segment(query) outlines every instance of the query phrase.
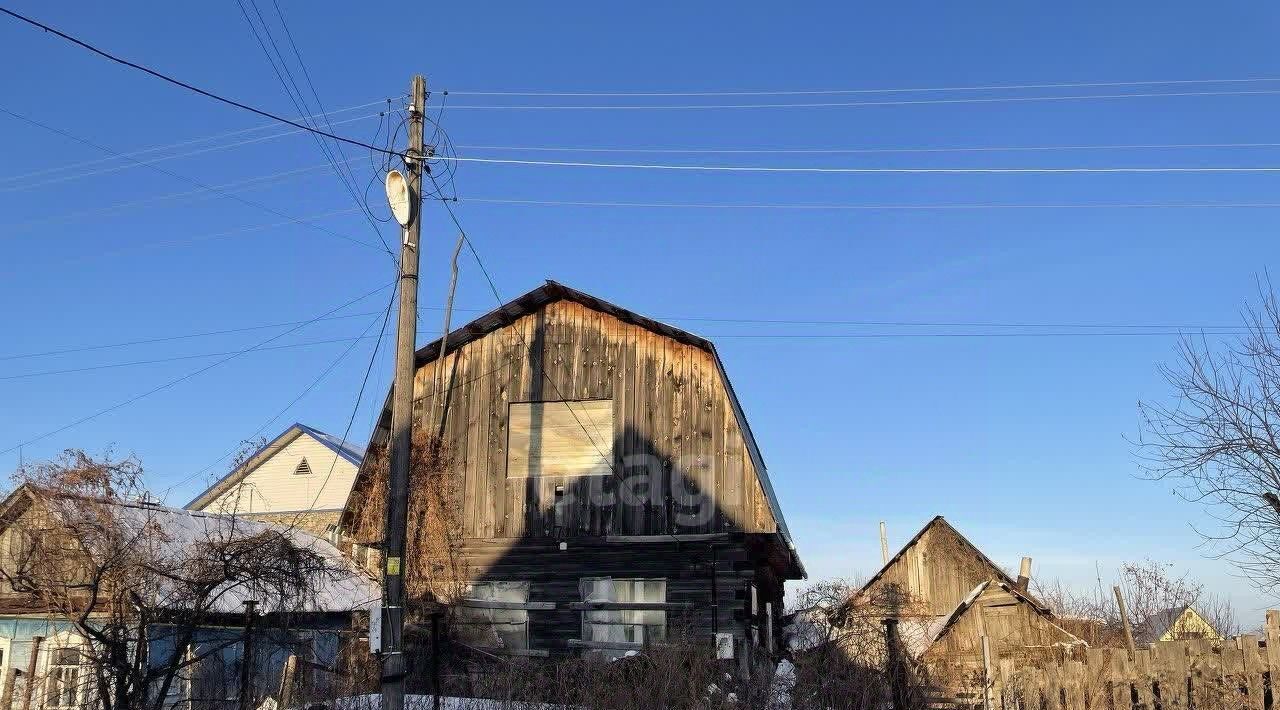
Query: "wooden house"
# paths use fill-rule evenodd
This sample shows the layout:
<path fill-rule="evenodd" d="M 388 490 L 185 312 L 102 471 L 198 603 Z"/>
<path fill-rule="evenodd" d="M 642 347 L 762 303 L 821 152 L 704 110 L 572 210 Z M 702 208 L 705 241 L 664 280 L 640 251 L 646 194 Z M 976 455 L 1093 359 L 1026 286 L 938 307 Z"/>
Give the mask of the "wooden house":
<path fill-rule="evenodd" d="M 363 448 L 306 425 L 295 423 L 197 496 L 184 507 L 189 510 L 219 513 L 231 513 L 255 520 L 292 524 L 322 537 L 335 529 L 363 456 Z"/>
<path fill-rule="evenodd" d="M 447 561 L 423 529 L 448 513 L 422 502 L 435 494 L 412 479 L 405 585 L 416 602 L 449 601 L 457 609 L 455 635 L 486 652 L 541 656 L 586 651 L 617 655 L 683 634 L 739 656 L 773 654 L 785 582 L 805 576 L 760 451 L 715 347 L 708 340 L 551 281 L 417 351 L 413 415 L 416 434 L 438 435 L 442 474 L 438 483 L 452 501 Z M 385 497 L 379 466 L 388 436 L 389 412 L 385 410 L 343 515 L 342 540 L 377 560 Z M 452 595 L 428 579 L 452 563 L 459 590 Z"/>
<path fill-rule="evenodd" d="M 1135 643 L 1144 645 L 1162 641 L 1197 639 L 1222 640 L 1222 636 L 1214 626 L 1192 607 L 1184 605 L 1159 611 L 1134 626 L 1133 632 Z"/>
<path fill-rule="evenodd" d="M 174 676 L 151 696 L 173 710 L 224 710 L 234 706 L 243 677 L 251 678 L 246 694 L 255 708 L 265 697 L 278 697 L 287 671 L 293 678 L 292 687 L 326 690 L 337 676 L 306 670 L 336 665 L 342 636 L 350 632 L 353 616 L 380 597 L 379 587 L 332 544 L 289 526 L 137 502 L 55 494 L 24 484 L 0 502 L 0 625 L 0 709 L 71 710 L 93 706 L 103 669 L 104 647 L 86 628 L 109 634 L 125 633 L 129 648 L 136 648 L 134 638 L 147 644 L 139 677 L 159 678 L 167 671 Z M 284 539 L 297 550 L 313 552 L 325 565 L 298 571 L 290 578 L 311 591 L 306 599 L 291 598 L 251 579 L 220 581 L 198 594 L 198 583 L 170 583 L 175 574 L 201 568 L 212 556 L 204 550 L 234 551 L 236 544 L 265 544 Z M 240 673 L 246 643 L 251 647 L 250 675 Z M 50 570 L 48 584 L 30 582 L 47 575 L 21 571 L 35 568 Z M 117 577 L 132 583 L 127 592 L 114 585 Z M 246 609 L 255 610 L 252 631 L 246 624 Z M 134 547 L 142 561 L 122 559 Z M 218 563 L 234 568 L 229 551 Z M 171 563 L 152 570 L 155 561 Z"/>
<path fill-rule="evenodd" d="M 941 515 L 930 521 L 897 552 L 855 595 L 855 604 L 870 604 L 887 616 L 917 616 L 938 617 L 950 615 L 978 585 L 993 579 L 1017 587 L 1017 582 L 958 531 Z"/>
<path fill-rule="evenodd" d="M 982 638 L 987 637 L 989 658 L 1012 659 L 1048 658 L 1053 650 L 1086 645 L 1083 641 L 1056 624 L 1050 611 L 1008 581 L 990 580 L 980 584 L 947 616 L 939 620 L 930 631 L 927 645 L 921 656 L 928 662 L 944 662 L 950 665 L 983 668 Z"/>

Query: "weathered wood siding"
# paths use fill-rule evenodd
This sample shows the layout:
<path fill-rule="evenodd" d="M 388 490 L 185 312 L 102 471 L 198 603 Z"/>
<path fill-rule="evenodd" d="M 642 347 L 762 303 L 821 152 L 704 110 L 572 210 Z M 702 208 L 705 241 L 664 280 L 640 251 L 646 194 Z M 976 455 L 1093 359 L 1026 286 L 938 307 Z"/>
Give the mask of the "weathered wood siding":
<path fill-rule="evenodd" d="M 981 583 L 990 580 L 1003 578 L 1003 573 L 986 559 L 953 528 L 940 518 L 934 521 L 911 543 L 900 552 L 860 596 L 882 603 L 884 599 L 899 596 L 920 608 L 912 611 L 937 615 L 948 615 Z"/>
<path fill-rule="evenodd" d="M 981 640 L 984 635 L 989 639 L 992 653 L 999 658 L 1021 658 L 1041 655 L 1051 647 L 1078 644 L 1078 640 L 1054 624 L 1050 617 L 1040 612 L 1028 602 L 1013 595 L 996 584 L 990 584 L 937 641 L 927 651 L 925 660 L 941 660 L 949 664 L 981 667 L 983 662 Z"/>
<path fill-rule="evenodd" d="M 635 535 L 725 532 L 775 532 L 776 526 L 712 354 L 570 301 L 558 301 L 418 368 L 415 378 L 415 425 L 442 431 L 461 484 L 464 537 L 537 539 L 570 536 Z M 612 475 L 579 477 L 507 477 L 510 403 L 562 400 L 608 400 L 612 402 Z M 634 476 L 649 467 L 659 474 L 651 479 L 652 493 Z M 635 494 L 620 490 L 629 481 Z M 703 505 L 709 515 L 693 514 Z"/>

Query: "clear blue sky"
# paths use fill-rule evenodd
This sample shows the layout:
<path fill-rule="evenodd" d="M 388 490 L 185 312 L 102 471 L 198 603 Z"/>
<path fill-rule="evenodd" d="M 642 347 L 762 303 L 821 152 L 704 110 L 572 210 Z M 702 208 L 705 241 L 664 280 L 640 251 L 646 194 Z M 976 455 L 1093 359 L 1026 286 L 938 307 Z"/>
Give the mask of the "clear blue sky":
<path fill-rule="evenodd" d="M 934 514 L 945 514 L 1003 564 L 1033 554 L 1039 575 L 1085 584 L 1123 560 L 1150 557 L 1190 570 L 1249 609 L 1264 603 L 1218 562 L 1203 559 L 1188 524 L 1206 519 L 1162 485 L 1134 479 L 1135 402 L 1167 396 L 1155 367 L 1173 354 L 1174 337 L 908 338 L 785 338 L 740 336 L 852 333 L 971 333 L 981 329 L 747 325 L 676 318 L 1229 325 L 1276 254 L 1277 209 L 742 210 L 498 205 L 466 199 L 879 205 L 1279 202 L 1280 174 L 880 175 L 697 174 L 466 164 L 458 172 L 459 212 L 505 298 L 553 278 L 716 339 L 760 442 L 801 551 L 815 577 L 871 572 L 878 563 L 876 523 L 885 518 L 895 547 Z M 414 71 L 427 74 L 438 109 L 442 90 L 688 91 L 842 89 L 1280 77 L 1274 46 L 1280 9 L 1252 3 L 894 4 L 528 3 L 362 4 L 279 1 L 325 104 L 331 111 L 400 94 Z M 390 280 L 387 256 L 300 225 L 228 233 L 283 221 L 275 215 L 207 193 L 155 200 L 193 187 L 140 167 L 67 180 L 67 166 L 104 154 L 0 113 L 1 355 L 9 355 L 306 319 Z M 1280 94 L 755 110 L 555 111 L 447 109 L 443 122 L 460 145 L 724 148 L 915 148 L 1274 142 Z M 64 447 L 117 447 L 141 455 L 158 490 L 224 464 L 217 458 L 262 427 L 269 436 L 296 419 L 341 434 L 372 346 L 362 340 L 310 394 L 270 423 L 348 344 L 333 343 L 250 354 L 123 408 L 24 447 L 27 458 L 49 457 Z M 257 126 L 264 120 L 177 90 L 3 18 L 0 22 L 0 107 L 120 150 L 134 150 Z M 294 113 L 235 3 L 34 3 L 21 1 L 15 9 L 202 86 L 278 112 Z M 459 148 L 462 155 L 710 164 L 961 167 L 1280 165 L 1280 148 L 1020 152 L 721 155 L 537 153 Z M 215 361 L 203 358 L 0 381 L 0 450 L 31 438 Z M 221 184 L 323 164 L 313 140 L 292 136 L 158 163 L 207 184 Z M 0 376 L 237 350 L 283 330 L 269 329 L 48 357 L 0 360 Z M 330 172 L 314 169 L 236 192 L 295 218 L 348 209 L 353 203 Z M 1280 89 L 1277 83 L 727 99 L 739 103 Z M 424 306 L 440 305 L 454 231 L 437 205 L 427 213 Z M 373 321 L 368 315 L 308 327 L 278 343 L 350 338 Z M 478 310 L 494 303 L 472 261 L 464 259 L 458 303 Z M 352 431 L 362 441 L 388 384 L 383 359 Z M 450 104 L 601 103 L 609 98 L 525 99 L 453 95 Z M 369 140 L 379 124 L 366 109 L 338 115 L 340 132 Z M 316 219 L 325 228 L 372 240 L 369 225 L 346 213 Z M 179 504 L 200 487 L 202 475 L 169 494 Z M 364 314 L 383 307 L 385 292 L 348 309 Z M 438 311 L 426 309 L 424 327 L 438 330 Z M 648 103 L 690 103 L 709 99 L 655 98 Z"/>

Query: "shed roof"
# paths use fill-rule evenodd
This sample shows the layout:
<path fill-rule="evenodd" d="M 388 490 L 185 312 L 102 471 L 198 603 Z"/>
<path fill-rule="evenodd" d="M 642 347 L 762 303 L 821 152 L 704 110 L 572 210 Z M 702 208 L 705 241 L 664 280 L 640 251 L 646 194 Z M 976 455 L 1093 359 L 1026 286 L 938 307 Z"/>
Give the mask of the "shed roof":
<path fill-rule="evenodd" d="M 993 584 L 1014 597 L 1018 603 L 1027 605 L 1038 615 L 1076 643 L 1084 644 L 1084 641 L 1054 623 L 1051 612 L 1034 599 L 1019 589 L 1016 583 L 1000 580 L 988 580 L 977 585 L 956 607 L 948 616 L 939 618 L 930 628 L 928 644 L 932 645 L 945 637 L 952 628 Z"/>

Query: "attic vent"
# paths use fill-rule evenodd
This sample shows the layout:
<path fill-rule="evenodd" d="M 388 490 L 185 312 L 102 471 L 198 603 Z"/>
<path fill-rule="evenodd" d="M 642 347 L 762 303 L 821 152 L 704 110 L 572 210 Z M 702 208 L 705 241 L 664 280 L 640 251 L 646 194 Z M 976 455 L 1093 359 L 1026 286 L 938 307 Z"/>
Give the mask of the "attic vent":
<path fill-rule="evenodd" d="M 312 470 L 307 460 L 303 458 L 295 469 L 294 474 L 297 475 L 308 475 L 312 474 Z"/>

